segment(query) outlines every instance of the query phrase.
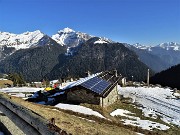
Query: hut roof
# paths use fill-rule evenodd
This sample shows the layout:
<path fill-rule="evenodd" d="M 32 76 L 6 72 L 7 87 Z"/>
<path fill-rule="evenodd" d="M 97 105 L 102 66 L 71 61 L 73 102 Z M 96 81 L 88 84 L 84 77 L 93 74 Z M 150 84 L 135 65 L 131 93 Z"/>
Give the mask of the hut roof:
<path fill-rule="evenodd" d="M 122 76 L 119 76 L 117 77 L 115 72 L 113 71 L 104 71 L 106 72 L 102 72 L 95 74 L 94 74 L 91 76 L 84 78 L 73 83 L 64 88 L 65 91 L 66 89 L 67 93 L 69 89 L 70 90 L 76 89 L 77 90 L 79 88 L 83 88 L 92 92 L 98 95 L 98 96 L 105 97 L 109 94 L 116 85 L 121 77 Z"/>

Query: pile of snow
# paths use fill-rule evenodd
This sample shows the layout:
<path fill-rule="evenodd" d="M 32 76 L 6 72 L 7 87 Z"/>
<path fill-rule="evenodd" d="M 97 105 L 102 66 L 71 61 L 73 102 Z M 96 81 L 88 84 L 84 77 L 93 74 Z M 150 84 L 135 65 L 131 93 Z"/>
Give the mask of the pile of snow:
<path fill-rule="evenodd" d="M 142 120 L 138 117 L 126 115 L 129 114 L 134 114 L 129 111 L 121 109 L 118 109 L 114 111 L 109 115 L 114 116 L 118 116 L 118 115 L 127 117 L 128 118 L 130 119 L 122 119 L 122 121 L 123 121 L 125 125 L 131 125 L 141 127 L 143 129 L 152 130 L 154 128 L 162 130 L 166 130 L 170 128 L 169 127 L 165 125 L 155 122 L 154 122 L 147 120 Z"/>
<path fill-rule="evenodd" d="M 97 112 L 92 110 L 92 109 L 84 107 L 79 105 L 75 105 L 65 104 L 60 103 L 55 106 L 55 107 L 66 110 L 70 110 L 76 112 L 88 115 L 93 115 L 101 118 L 105 118 L 105 117 L 101 115 L 101 114 Z"/>
<path fill-rule="evenodd" d="M 144 107 L 140 108 L 144 113 L 145 116 L 148 116 L 156 119 L 157 115 L 162 117 L 161 118 L 164 122 L 169 123 L 171 123 L 180 126 L 180 100 L 179 100 L 173 95 L 173 91 L 169 89 L 159 88 L 160 87 L 151 88 L 137 87 L 139 88 L 129 87 L 120 87 L 119 90 L 119 94 L 125 96 L 123 97 L 128 97 L 133 99 L 133 102 L 142 106 Z"/>

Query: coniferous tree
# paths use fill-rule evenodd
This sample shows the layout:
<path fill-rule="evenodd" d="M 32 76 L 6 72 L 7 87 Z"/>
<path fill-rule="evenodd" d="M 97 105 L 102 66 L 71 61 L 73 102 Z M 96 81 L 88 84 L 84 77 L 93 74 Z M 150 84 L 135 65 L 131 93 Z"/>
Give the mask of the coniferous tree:
<path fill-rule="evenodd" d="M 7 77 L 7 79 L 11 80 L 12 81 L 13 81 L 14 86 L 20 86 L 25 85 L 25 81 L 22 75 L 17 73 L 10 73 Z"/>

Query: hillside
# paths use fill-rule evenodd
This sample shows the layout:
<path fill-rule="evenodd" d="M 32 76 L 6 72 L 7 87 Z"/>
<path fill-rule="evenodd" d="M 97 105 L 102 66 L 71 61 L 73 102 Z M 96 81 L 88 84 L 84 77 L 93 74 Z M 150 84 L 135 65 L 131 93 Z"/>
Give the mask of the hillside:
<path fill-rule="evenodd" d="M 172 67 L 168 69 L 156 74 L 152 77 L 150 79 L 150 83 L 155 84 L 161 84 L 163 86 L 168 86 L 174 88 L 180 89 L 180 85 L 179 81 L 180 79 L 180 64 L 177 65 Z"/>
<path fill-rule="evenodd" d="M 146 77 L 148 67 L 144 64 L 138 60 L 138 58 L 135 53 L 126 48 L 123 44 L 117 43 L 112 43 L 106 40 L 98 38 L 92 38 L 83 44 L 78 46 L 70 49 L 65 46 L 61 46 L 57 44 L 51 46 L 45 45 L 27 49 L 19 50 L 14 53 L 5 59 L 0 63 L 0 72 L 5 73 L 21 73 L 24 77 L 26 81 L 39 81 L 43 79 L 49 79 L 49 80 L 61 78 L 66 78 L 70 77 L 77 78 L 86 76 L 87 71 L 90 71 L 91 73 L 95 73 L 107 70 L 117 69 L 118 73 L 124 76 L 128 77 L 129 81 L 133 75 L 134 80 L 141 81 L 145 79 Z M 53 40 L 55 44 L 56 42 Z"/>
<path fill-rule="evenodd" d="M 0 61 L 4 59 L 8 56 L 12 54 L 14 52 L 15 52 L 16 49 L 13 47 L 7 47 L 5 44 L 4 46 L 0 46 Z"/>
<path fill-rule="evenodd" d="M 55 66 L 51 72 L 47 76 L 48 78 L 53 79 L 53 77 L 57 78 L 61 76 L 62 77 L 82 77 L 86 76 L 87 71 L 90 71 L 91 73 L 95 73 L 107 70 L 117 69 L 118 73 L 118 74 L 122 74 L 124 76 L 128 77 L 128 80 L 131 80 L 132 76 L 134 76 L 134 80 L 141 81 L 145 79 L 147 74 L 147 71 L 148 67 L 144 64 L 138 60 L 138 58 L 135 53 L 131 51 L 122 44 L 118 43 L 109 43 L 106 41 L 102 42 L 96 42 L 100 40 L 98 39 L 100 38 L 91 38 L 91 39 L 77 48 L 73 48 L 75 49 L 71 51 L 74 52 L 74 55 L 64 55 L 64 57 L 60 57 L 59 61 L 61 61 L 65 60 L 63 64 L 60 63 Z"/>
<path fill-rule="evenodd" d="M 59 63 L 58 57 L 61 57 L 61 53 L 63 55 L 66 51 L 66 47 L 63 47 L 58 45 L 55 45 L 51 46 L 42 46 L 34 48 L 19 50 L 14 53 L 2 61 L 1 60 L 0 67 L 0 72 L 7 73 L 21 73 L 24 77 L 26 81 L 39 81 L 48 73 L 52 70 L 55 65 Z"/>
<path fill-rule="evenodd" d="M 21 98 L 16 98 L 22 96 L 25 92 L 36 91 L 41 90 L 38 88 L 22 87 L 20 88 L 5 88 L 0 90 L 2 92 L 12 93 L 11 98 L 15 102 L 24 106 L 32 110 L 36 113 L 42 116 L 48 120 L 55 118 L 55 124 L 62 129 L 68 132 L 68 133 L 81 135 L 92 134 L 92 135 L 96 134 L 117 135 L 121 134 L 126 135 L 141 133 L 149 135 L 179 135 L 180 131 L 179 129 L 180 123 L 180 118 L 178 117 L 180 112 L 179 107 L 179 102 L 178 98 L 174 96 L 175 94 L 172 90 L 158 87 L 153 88 L 137 87 L 139 88 L 131 87 L 119 87 L 118 89 L 121 96 L 121 100 L 119 100 L 113 104 L 105 108 L 103 108 L 97 105 L 88 104 L 84 104 L 76 105 L 64 103 L 58 103 L 57 105 L 53 106 L 37 104 L 25 101 Z M 16 90 L 18 93 L 15 94 Z"/>

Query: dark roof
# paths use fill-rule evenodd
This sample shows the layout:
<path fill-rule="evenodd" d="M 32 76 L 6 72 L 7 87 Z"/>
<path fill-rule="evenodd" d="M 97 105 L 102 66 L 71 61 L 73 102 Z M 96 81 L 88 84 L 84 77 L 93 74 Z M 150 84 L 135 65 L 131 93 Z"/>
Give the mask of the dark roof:
<path fill-rule="evenodd" d="M 85 88 L 85 89 L 90 91 L 102 97 L 106 97 L 112 90 L 116 85 L 121 77 L 120 76 L 116 77 L 116 75 L 115 71 L 106 71 L 104 72 L 98 73 L 93 75 L 89 77 L 84 78 L 75 82 L 75 83 L 69 85 L 63 90 L 71 90 L 75 89 L 77 90 L 79 88 Z"/>

